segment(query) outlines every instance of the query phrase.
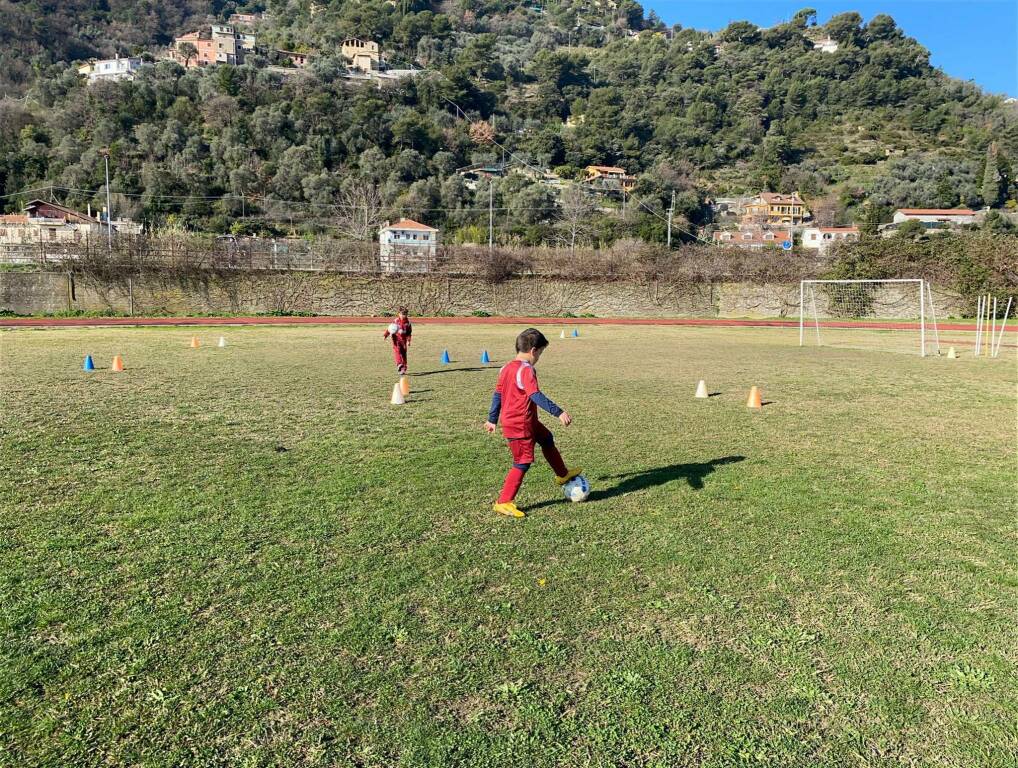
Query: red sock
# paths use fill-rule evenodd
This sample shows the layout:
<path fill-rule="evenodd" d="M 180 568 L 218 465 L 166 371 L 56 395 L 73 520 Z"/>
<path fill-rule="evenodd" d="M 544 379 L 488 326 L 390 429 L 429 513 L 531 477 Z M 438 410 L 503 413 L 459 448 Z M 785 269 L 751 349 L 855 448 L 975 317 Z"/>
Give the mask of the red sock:
<path fill-rule="evenodd" d="M 504 503 L 513 501 L 521 485 L 525 475 L 524 471 L 514 466 L 509 471 L 505 479 L 501 493 L 496 503 Z"/>
<path fill-rule="evenodd" d="M 562 477 L 566 475 L 568 470 L 556 446 L 553 443 L 546 446 L 542 446 L 542 451 L 545 458 L 557 476 Z"/>

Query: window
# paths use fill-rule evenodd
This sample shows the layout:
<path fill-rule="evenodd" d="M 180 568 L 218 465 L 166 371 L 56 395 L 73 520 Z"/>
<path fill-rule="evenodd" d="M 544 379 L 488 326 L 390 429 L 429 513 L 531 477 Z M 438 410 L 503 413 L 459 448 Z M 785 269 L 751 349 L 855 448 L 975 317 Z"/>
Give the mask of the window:
<path fill-rule="evenodd" d="M 770 233 L 769 233 L 764 236 L 764 239 L 770 241 L 774 240 L 774 235 Z"/>
<path fill-rule="evenodd" d="M 48 239 L 51 240 L 55 240 L 56 238 L 56 230 L 54 229 L 49 229 L 48 232 Z"/>
<path fill-rule="evenodd" d="M 752 234 L 748 233 L 744 233 L 742 237 L 743 240 L 746 241 L 752 240 Z"/>
<path fill-rule="evenodd" d="M 817 240 L 817 234 L 815 233 L 811 233 L 809 237 L 810 240 L 813 241 Z"/>
<path fill-rule="evenodd" d="M 428 234 L 422 234 L 421 239 L 426 241 L 430 239 L 430 235 Z"/>

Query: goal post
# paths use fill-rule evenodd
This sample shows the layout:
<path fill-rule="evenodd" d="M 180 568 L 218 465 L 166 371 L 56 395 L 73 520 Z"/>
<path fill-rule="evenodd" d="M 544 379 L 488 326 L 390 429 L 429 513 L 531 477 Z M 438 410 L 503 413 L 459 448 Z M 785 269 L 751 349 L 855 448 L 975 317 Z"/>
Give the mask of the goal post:
<path fill-rule="evenodd" d="M 816 345 L 872 349 L 926 355 L 929 351 L 940 354 L 934 297 L 928 282 L 919 278 L 879 280 L 804 280 L 800 282 L 799 303 L 799 344 L 804 347 L 815 335 Z"/>

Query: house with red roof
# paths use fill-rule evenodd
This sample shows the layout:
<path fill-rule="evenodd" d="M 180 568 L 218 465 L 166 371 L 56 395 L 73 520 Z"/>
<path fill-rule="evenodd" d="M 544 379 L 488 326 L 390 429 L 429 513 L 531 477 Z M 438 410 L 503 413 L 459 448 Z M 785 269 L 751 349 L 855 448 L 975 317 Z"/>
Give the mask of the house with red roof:
<path fill-rule="evenodd" d="M 381 272 L 411 272 L 418 273 L 431 271 L 435 264 L 439 242 L 439 230 L 411 219 L 402 218 L 394 222 L 387 222 L 379 229 L 380 259 Z"/>
<path fill-rule="evenodd" d="M 21 214 L 4 215 L 0 216 L 0 245 L 33 245 L 53 243 L 81 243 L 104 234 L 106 225 L 93 217 L 59 204 L 40 200 L 33 200 L 26 205 Z"/>

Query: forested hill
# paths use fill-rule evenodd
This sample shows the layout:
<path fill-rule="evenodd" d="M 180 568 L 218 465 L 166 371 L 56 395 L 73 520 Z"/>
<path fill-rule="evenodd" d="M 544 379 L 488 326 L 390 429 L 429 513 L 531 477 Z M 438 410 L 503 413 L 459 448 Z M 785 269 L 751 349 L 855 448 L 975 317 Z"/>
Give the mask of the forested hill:
<path fill-rule="evenodd" d="M 350 233 L 343 206 L 369 205 L 384 213 L 402 213 L 471 236 L 472 227 L 487 225 L 486 181 L 471 190 L 455 169 L 505 158 L 521 169 L 551 169 L 562 179 L 577 178 L 587 164 L 620 165 L 639 180 L 626 216 L 605 216 L 591 238 L 660 237 L 661 215 L 673 192 L 677 210 L 693 224 L 704 217 L 704 198 L 743 191 L 799 191 L 831 222 L 886 218 L 890 206 L 1004 206 L 1016 196 L 1011 167 L 1018 161 L 1018 116 L 1013 104 L 944 75 L 930 67 L 928 51 L 882 14 L 866 23 L 854 12 L 816 28 L 813 9 L 803 9 L 790 22 L 764 30 L 739 21 L 716 35 L 678 27 L 667 29 L 632 0 L 271 0 L 238 8 L 234 2 L 0 2 L 5 71 L 20 73 L 27 87 L 24 97 L 0 102 L 0 188 L 6 194 L 51 184 L 58 198 L 77 205 L 99 202 L 104 187 L 99 147 L 110 146 L 117 211 L 157 224 L 171 220 L 218 231 L 290 221 Z M 134 81 L 88 86 L 70 65 L 72 58 L 154 48 L 202 23 L 237 11 L 269 11 L 269 17 L 258 24 L 259 45 L 318 53 L 309 70 L 289 77 L 269 68 L 265 54 L 248 57 L 245 65 L 189 70 L 163 60 L 143 69 Z M 499 231 L 529 242 L 546 239 L 564 205 L 561 192 L 521 173 L 496 181 L 494 199 L 504 218 Z M 376 88 L 346 80 L 339 44 L 346 36 L 378 41 L 391 67 L 416 67 L 427 71 L 397 87 Z M 814 49 L 814 41 L 830 36 L 839 46 L 833 54 Z M 6 197 L 5 210 L 16 209 L 22 198 Z M 30 65 L 8 71 L 7 61 Z"/>

